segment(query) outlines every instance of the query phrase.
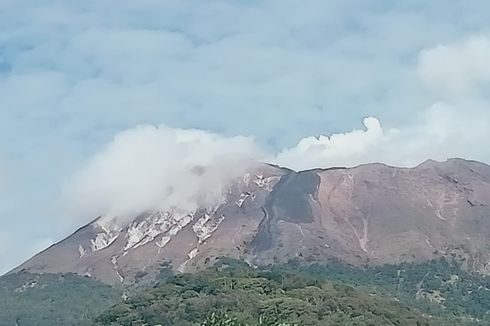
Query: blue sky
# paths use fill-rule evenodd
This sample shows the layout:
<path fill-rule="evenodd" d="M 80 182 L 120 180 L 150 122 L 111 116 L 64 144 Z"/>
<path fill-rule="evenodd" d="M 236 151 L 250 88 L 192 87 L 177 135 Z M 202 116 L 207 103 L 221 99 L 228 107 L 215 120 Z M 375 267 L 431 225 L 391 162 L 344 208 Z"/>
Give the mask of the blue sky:
<path fill-rule="evenodd" d="M 490 3 L 486 1 L 288 1 L 213 1 L 149 0 L 131 1 L 3 0 L 0 4 L 0 272 L 7 270 L 50 243 L 58 240 L 85 222 L 71 217 L 61 203 L 66 184 L 112 141 L 115 134 L 142 124 L 165 125 L 171 128 L 199 128 L 227 137 L 242 135 L 248 136 L 268 159 L 297 168 L 335 164 L 353 165 L 373 161 L 410 166 L 426 158 L 443 159 L 454 155 L 490 162 L 490 153 L 482 141 L 488 136 L 490 121 L 488 91 L 490 83 Z"/>

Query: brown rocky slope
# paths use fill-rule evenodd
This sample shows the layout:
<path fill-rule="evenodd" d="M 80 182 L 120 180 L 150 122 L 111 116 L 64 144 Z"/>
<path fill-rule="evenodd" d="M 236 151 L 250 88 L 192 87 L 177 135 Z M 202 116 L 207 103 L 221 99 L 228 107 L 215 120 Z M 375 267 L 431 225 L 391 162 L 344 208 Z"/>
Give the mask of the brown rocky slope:
<path fill-rule="evenodd" d="M 162 264 L 169 262 L 179 271 L 190 270 L 211 263 L 217 256 L 232 256 L 257 264 L 286 261 L 294 256 L 309 262 L 325 262 L 331 257 L 356 265 L 394 263 L 405 261 L 422 261 L 442 256 L 457 258 L 468 269 L 490 274 L 490 166 L 478 162 L 452 158 L 444 162 L 427 161 L 414 168 L 398 168 L 380 164 L 367 164 L 352 168 L 317 169 L 299 172 L 264 164 L 251 171 L 231 185 L 225 200 L 222 204 L 192 212 L 174 210 L 147 213 L 137 217 L 128 225 L 120 226 L 104 216 L 81 228 L 70 236 L 40 253 L 14 270 L 18 271 L 23 269 L 33 272 L 73 272 L 94 277 L 110 284 L 130 284 L 143 275 L 150 277 L 156 273 Z"/>

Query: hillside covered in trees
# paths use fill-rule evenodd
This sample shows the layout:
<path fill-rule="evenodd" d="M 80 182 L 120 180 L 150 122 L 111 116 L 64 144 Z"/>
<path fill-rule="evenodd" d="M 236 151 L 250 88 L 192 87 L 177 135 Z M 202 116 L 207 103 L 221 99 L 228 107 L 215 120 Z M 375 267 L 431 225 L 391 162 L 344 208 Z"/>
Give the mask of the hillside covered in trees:
<path fill-rule="evenodd" d="M 143 279 L 145 274 L 141 272 L 141 281 L 130 287 L 116 289 L 92 279 L 72 274 L 34 274 L 23 272 L 0 277 L 0 325 L 40 326 L 73 325 L 124 326 L 192 326 L 226 325 L 231 326 L 260 325 L 277 326 L 306 325 L 490 325 L 490 279 L 481 275 L 467 273 L 456 264 L 442 259 L 420 264 L 389 265 L 359 269 L 334 260 L 324 264 L 305 265 L 294 259 L 287 264 L 252 267 L 241 261 L 221 257 L 213 266 L 193 274 L 174 274 L 170 265 L 162 266 L 159 278 L 149 283 Z"/>
<path fill-rule="evenodd" d="M 121 291 L 93 279 L 73 274 L 32 274 L 25 271 L 0 277 L 0 326 L 9 326 L 13 325 L 26 326 L 45 326 L 92 325 L 92 318 L 110 307 L 121 299 Z"/>
<path fill-rule="evenodd" d="M 433 261 L 428 264 L 391 266 L 358 270 L 336 262 L 324 266 L 316 265 L 304 266 L 292 260 L 288 265 L 279 265 L 253 269 L 243 262 L 229 259 L 222 259 L 213 267 L 194 274 L 174 275 L 164 268 L 161 281 L 151 289 L 146 290 L 115 306 L 97 318 L 97 325 L 241 325 L 442 325 L 487 324 L 490 294 L 488 280 L 467 274 L 456 266 L 443 261 Z"/>

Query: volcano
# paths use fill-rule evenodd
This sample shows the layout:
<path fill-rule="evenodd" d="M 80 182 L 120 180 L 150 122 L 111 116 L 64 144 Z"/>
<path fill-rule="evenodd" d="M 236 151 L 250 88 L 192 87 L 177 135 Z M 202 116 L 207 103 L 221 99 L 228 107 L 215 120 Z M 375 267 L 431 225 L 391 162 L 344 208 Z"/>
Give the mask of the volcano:
<path fill-rule="evenodd" d="M 400 168 L 379 164 L 368 164 L 350 168 L 317 169 L 297 172 L 289 169 L 260 163 L 229 184 L 223 201 L 211 207 L 202 207 L 194 211 L 187 211 L 174 207 L 168 210 L 148 211 L 123 224 L 116 217 L 101 216 L 19 266 L 13 272 L 24 270 L 34 273 L 64 273 L 71 272 L 95 278 L 109 284 L 132 284 L 142 277 L 152 278 L 165 265 L 182 272 L 191 271 L 211 264 L 220 256 L 236 257 L 254 265 L 285 262 L 293 258 L 309 263 L 316 262 L 324 263 L 335 259 L 357 266 L 407 262 L 421 262 L 442 256 L 456 259 L 469 270 L 490 275 L 490 165 L 461 159 L 450 159 L 444 162 L 427 161 L 413 168 Z"/>

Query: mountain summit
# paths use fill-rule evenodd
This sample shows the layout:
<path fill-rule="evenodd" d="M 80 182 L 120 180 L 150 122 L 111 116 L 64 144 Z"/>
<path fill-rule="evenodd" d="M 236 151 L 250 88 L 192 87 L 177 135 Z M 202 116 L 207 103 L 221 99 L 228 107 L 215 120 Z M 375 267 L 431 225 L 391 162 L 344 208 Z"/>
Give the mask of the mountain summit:
<path fill-rule="evenodd" d="M 368 164 L 350 168 L 317 169 L 298 172 L 266 164 L 255 167 L 233 182 L 223 202 L 213 207 L 204 207 L 192 212 L 175 208 L 170 210 L 148 212 L 135 217 L 130 223 L 121 224 L 114 218 L 102 216 L 81 228 L 65 239 L 38 254 L 13 271 L 25 270 L 33 273 L 56 272 L 71 272 L 89 276 L 110 284 L 131 284 L 141 277 L 153 277 L 164 264 L 171 264 L 175 270 L 188 271 L 210 264 L 219 256 L 239 257 L 251 264 L 282 262 L 295 258 L 308 262 L 325 262 L 333 258 L 358 266 L 406 262 L 420 262 L 439 257 L 453 257 L 470 270 L 490 275 L 490 166 L 478 162 L 452 158 L 444 162 L 427 161 L 414 168 L 400 168 L 379 164 Z"/>

